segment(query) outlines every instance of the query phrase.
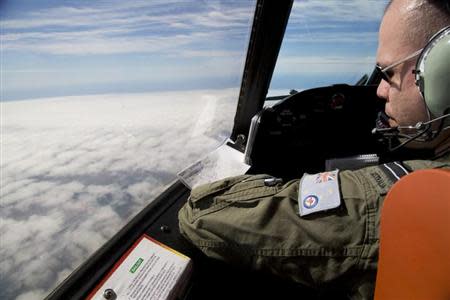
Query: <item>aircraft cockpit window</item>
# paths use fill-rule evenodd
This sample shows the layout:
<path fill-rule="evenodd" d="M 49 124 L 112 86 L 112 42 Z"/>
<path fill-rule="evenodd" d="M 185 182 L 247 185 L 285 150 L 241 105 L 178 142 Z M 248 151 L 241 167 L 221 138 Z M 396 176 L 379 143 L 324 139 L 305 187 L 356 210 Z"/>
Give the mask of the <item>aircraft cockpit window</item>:
<path fill-rule="evenodd" d="M 17 0 L 0 2 L 1 36 L 1 121 L 0 299 L 42 299 L 65 278 L 174 181 L 177 173 L 219 146 L 229 137 L 232 127 L 255 5 L 255 1 L 185 0 L 120 1 L 116 0 L 88 1 Z"/>
<path fill-rule="evenodd" d="M 277 100 L 276 96 L 289 95 L 291 91 L 300 91 L 316 87 L 342 83 L 353 85 L 359 82 L 365 74 L 370 75 L 374 67 L 376 54 L 378 29 L 387 1 L 372 0 L 368 1 L 354 0 L 343 1 L 335 0 L 326 1 L 314 0 L 303 1 L 297 0 L 293 5 L 280 52 L 278 58 L 268 94 L 269 100 Z"/>

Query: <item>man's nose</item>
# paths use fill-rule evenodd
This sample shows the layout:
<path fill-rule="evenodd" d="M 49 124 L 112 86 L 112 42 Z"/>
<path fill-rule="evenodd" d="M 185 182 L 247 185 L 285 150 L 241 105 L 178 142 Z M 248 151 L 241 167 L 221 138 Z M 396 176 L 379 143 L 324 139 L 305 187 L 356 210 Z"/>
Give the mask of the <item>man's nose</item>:
<path fill-rule="evenodd" d="M 390 87 L 389 83 L 382 79 L 379 85 L 378 84 L 377 92 L 377 96 L 386 100 L 388 100 L 389 89 Z"/>

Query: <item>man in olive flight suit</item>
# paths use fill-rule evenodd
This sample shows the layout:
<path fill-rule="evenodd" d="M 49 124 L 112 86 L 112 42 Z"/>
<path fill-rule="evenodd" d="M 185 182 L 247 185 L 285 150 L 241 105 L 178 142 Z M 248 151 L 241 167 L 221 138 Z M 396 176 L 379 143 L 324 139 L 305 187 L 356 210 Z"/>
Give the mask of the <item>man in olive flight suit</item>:
<path fill-rule="evenodd" d="M 312 287 L 319 287 L 339 279 L 346 283 L 351 299 L 369 299 L 373 296 L 378 257 L 380 212 L 385 195 L 397 180 L 411 171 L 428 168 L 450 168 L 450 118 L 444 116 L 450 112 L 450 94 L 436 92 L 439 87 L 433 87 L 434 91 L 427 91 L 434 83 L 427 82 L 428 78 L 420 78 L 418 61 L 434 55 L 431 51 L 425 55 L 419 49 L 423 49 L 436 32 L 450 25 L 449 1 L 435 0 L 392 0 L 386 9 L 379 32 L 379 47 L 377 53 L 377 67 L 383 79 L 379 85 L 377 95 L 385 100 L 386 127 L 397 128 L 409 144 L 404 146 L 434 149 L 434 156 L 426 160 L 395 162 L 363 168 L 353 171 L 337 171 L 308 175 L 284 184 L 268 185 L 269 175 L 246 175 L 229 178 L 194 189 L 187 203 L 179 212 L 180 228 L 182 234 L 209 256 L 247 266 L 254 269 L 264 269 Z M 443 87 L 449 89 L 450 75 L 449 42 L 445 42 L 446 59 L 438 56 L 440 66 L 444 65 L 438 76 L 448 76 Z M 425 91 L 416 85 L 416 80 L 425 82 Z M 433 68 L 433 62 L 424 61 L 430 65 L 427 70 Z M 424 126 L 430 127 L 424 135 Z M 443 37 L 449 39 L 450 33 Z"/>

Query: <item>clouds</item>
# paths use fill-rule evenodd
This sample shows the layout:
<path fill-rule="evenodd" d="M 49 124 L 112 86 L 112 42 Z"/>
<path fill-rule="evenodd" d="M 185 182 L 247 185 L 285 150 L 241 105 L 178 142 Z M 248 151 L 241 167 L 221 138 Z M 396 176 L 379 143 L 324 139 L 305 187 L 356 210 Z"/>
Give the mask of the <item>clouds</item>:
<path fill-rule="evenodd" d="M 290 74 L 307 73 L 312 75 L 315 73 L 324 73 L 328 74 L 333 73 L 341 74 L 346 73 L 363 73 L 373 67 L 375 59 L 373 56 L 365 57 L 351 57 L 329 56 L 310 56 L 306 57 L 288 56 L 282 56 L 277 63 L 277 71 L 283 74 Z"/>
<path fill-rule="evenodd" d="M 206 41 L 220 41 L 225 36 L 234 39 L 238 36 L 245 37 L 248 32 L 249 21 L 253 10 L 251 3 L 243 3 L 237 2 L 233 5 L 224 5 L 216 1 L 211 4 L 199 5 L 193 2 L 179 1 L 170 1 L 166 3 L 155 1 L 139 2 L 132 4 L 115 1 L 86 3 L 81 6 L 60 6 L 34 11 L 30 11 L 21 17 L 2 20 L 2 26 L 5 33 L 2 38 L 4 52 L 12 50 L 72 55 L 137 53 L 159 53 L 163 51 L 170 53 L 179 53 L 179 48 L 197 49 L 197 45 L 207 45 Z"/>
<path fill-rule="evenodd" d="M 30 299 L 42 297 L 113 235 L 139 211 L 148 204 L 176 178 L 175 174 L 188 164 L 195 161 L 219 145 L 230 133 L 238 93 L 237 89 L 198 91 L 66 97 L 7 103 L 2 103 L 2 113 L 1 168 L 2 172 L 1 189 L 0 232 L 1 236 L 0 261 L 2 275 L 0 281 L 0 299 L 10 299 L 19 295 L 19 299 Z"/>
<path fill-rule="evenodd" d="M 331 0 L 327 1 L 305 0 L 294 2 L 288 25 L 271 84 L 271 89 L 303 89 L 339 83 L 353 84 L 364 74 L 368 74 L 373 70 L 378 42 L 378 28 L 387 0 L 373 0 L 367 1 L 353 0 L 339 1 Z"/>
<path fill-rule="evenodd" d="M 3 66 L 2 70 L 3 98 L 7 100 L 64 95 L 76 95 L 115 92 L 130 92 L 181 89 L 187 90 L 207 87 L 224 88 L 238 85 L 243 69 L 255 1 L 136 1 L 132 3 L 114 0 L 102 1 L 67 1 L 33 7 L 29 1 L 18 0 L 16 5 L 17 13 L 3 12 L 1 23 Z M 357 0 L 335 1 L 323 1 L 301 0 L 294 3 L 280 58 L 285 61 L 304 60 L 320 56 L 325 58 L 319 67 L 312 69 L 323 77 L 329 76 L 328 70 L 339 70 L 332 64 L 326 70 L 324 63 L 337 56 L 340 61 L 348 61 L 351 69 L 367 57 L 374 57 L 377 41 L 377 28 L 386 1 L 363 1 Z M 276 68 L 278 72 L 290 71 L 279 75 L 284 76 L 293 74 L 291 67 Z M 279 81 L 276 73 L 273 81 Z M 335 52 L 332 56 L 327 51 Z"/>
<path fill-rule="evenodd" d="M 296 43 L 297 46 L 305 43 L 310 44 L 315 44 L 320 43 L 322 47 L 326 47 L 335 48 L 336 44 L 347 44 L 346 50 L 351 50 L 351 48 L 362 48 L 367 51 L 367 46 L 373 47 L 377 42 L 377 35 L 379 23 L 388 0 L 371 0 L 367 1 L 353 0 L 340 1 L 334 0 L 324 1 L 306 0 L 294 2 L 287 30 L 287 43 Z"/>
<path fill-rule="evenodd" d="M 19 0 L 10 3 L 1 13 L 2 101 L 29 98 L 75 95 L 133 92 L 182 89 L 186 90 L 207 88 L 226 88 L 238 85 L 244 63 L 254 6 L 253 1 L 140 1 L 126 2 L 113 0 L 103 1 L 68 1 L 51 3 L 39 2 L 40 5 L 24 0 Z"/>
<path fill-rule="evenodd" d="M 291 21 L 296 22 L 302 19 L 310 22 L 315 23 L 321 20 L 327 20 L 327 23 L 338 25 L 343 22 L 362 22 L 379 21 L 379 17 L 383 12 L 388 0 L 367 0 L 363 1 L 359 0 L 347 0 L 343 1 L 337 0 L 317 1 L 313 0 L 294 1 L 292 14 L 297 17 Z"/>

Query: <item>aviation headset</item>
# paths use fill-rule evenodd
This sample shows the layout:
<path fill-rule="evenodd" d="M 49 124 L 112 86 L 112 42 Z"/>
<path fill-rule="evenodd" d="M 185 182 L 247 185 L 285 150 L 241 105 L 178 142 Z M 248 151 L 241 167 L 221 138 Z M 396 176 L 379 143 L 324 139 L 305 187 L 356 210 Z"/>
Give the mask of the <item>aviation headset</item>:
<path fill-rule="evenodd" d="M 416 76 L 416 83 L 425 101 L 426 105 L 432 116 L 437 117 L 449 116 L 450 100 L 450 26 L 447 26 L 433 36 L 424 48 L 417 61 L 415 74 Z"/>
<path fill-rule="evenodd" d="M 389 150 L 393 151 L 401 147 L 414 140 L 424 142 L 429 141 L 437 137 L 442 130 L 446 129 L 450 129 L 450 26 L 447 26 L 436 33 L 428 42 L 417 59 L 416 66 L 414 71 L 416 84 L 425 102 L 429 116 L 428 121 L 420 122 L 413 126 L 399 126 L 391 128 L 387 126 L 387 117 L 383 112 L 379 114 L 376 127 L 372 133 L 381 133 L 385 138 L 400 137 L 401 144 Z M 433 131 L 431 129 L 431 123 L 442 120 L 439 128 Z M 404 134 L 400 133 L 399 129 L 407 129 L 415 133 L 409 134 Z"/>

